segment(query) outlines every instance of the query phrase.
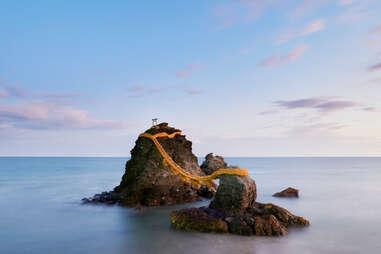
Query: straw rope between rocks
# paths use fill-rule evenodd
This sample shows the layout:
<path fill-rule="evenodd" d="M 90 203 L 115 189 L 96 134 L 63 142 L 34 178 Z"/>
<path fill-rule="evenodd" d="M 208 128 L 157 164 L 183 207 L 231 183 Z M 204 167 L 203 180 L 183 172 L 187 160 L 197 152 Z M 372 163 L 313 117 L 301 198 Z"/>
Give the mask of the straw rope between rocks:
<path fill-rule="evenodd" d="M 173 160 L 166 152 L 162 146 L 156 138 L 161 137 L 173 138 L 177 135 L 181 135 L 181 131 L 170 134 L 163 132 L 153 135 L 147 133 L 143 133 L 138 136 L 141 137 L 145 137 L 151 139 L 162 156 L 163 158 L 163 162 L 165 166 L 169 166 L 172 173 L 179 176 L 182 181 L 191 183 L 195 187 L 199 188 L 202 183 L 209 187 L 213 185 L 213 179 L 217 178 L 221 175 L 229 175 L 248 176 L 248 172 L 246 169 L 236 168 L 221 168 L 214 172 L 210 175 L 206 176 L 202 176 L 194 175 L 188 172 L 181 167 L 175 162 Z"/>

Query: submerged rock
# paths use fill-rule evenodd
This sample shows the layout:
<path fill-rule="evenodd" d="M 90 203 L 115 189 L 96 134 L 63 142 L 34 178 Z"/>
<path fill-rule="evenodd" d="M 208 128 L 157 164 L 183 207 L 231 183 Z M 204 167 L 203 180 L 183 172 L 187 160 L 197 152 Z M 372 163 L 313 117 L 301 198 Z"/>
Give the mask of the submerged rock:
<path fill-rule="evenodd" d="M 287 228 L 292 225 L 309 226 L 309 221 L 301 217 L 294 215 L 284 208 L 271 204 L 264 204 L 255 201 L 257 196 L 255 182 L 249 177 L 244 177 L 229 175 L 224 175 L 220 177 L 220 184 L 214 199 L 208 207 L 194 208 L 189 208 L 171 212 L 171 223 L 174 228 L 189 231 L 224 233 L 228 232 L 234 234 L 242 235 L 271 236 L 282 236 L 287 234 Z M 227 229 L 225 227 L 226 223 Z"/>
<path fill-rule="evenodd" d="M 290 187 L 280 192 L 273 194 L 274 197 L 287 197 L 298 198 L 299 196 L 299 191 L 300 190 L 296 189 Z"/>
<path fill-rule="evenodd" d="M 131 158 L 126 164 L 125 171 L 120 184 L 111 192 L 112 196 L 118 197 L 117 202 L 122 205 L 131 206 L 139 205 L 148 206 L 168 205 L 189 202 L 198 200 L 202 197 L 213 197 L 215 189 L 204 186 L 197 188 L 193 187 L 190 183 L 184 182 L 178 176 L 171 173 L 169 166 L 164 163 L 163 158 L 152 141 L 144 137 L 139 137 L 136 141 L 134 148 L 131 151 Z M 160 143 L 170 157 L 181 167 L 192 174 L 197 175 L 205 175 L 199 166 L 197 158 L 192 152 L 192 142 L 186 139 L 184 135 L 177 135 L 173 138 L 163 137 L 156 138 Z M 147 130 L 146 133 L 153 135 L 161 132 L 165 132 L 171 134 L 180 130 L 170 127 L 167 123 L 162 123 Z M 89 201 L 103 202 L 103 198 L 99 199 L 94 197 Z M 109 202 L 106 198 L 105 203 Z"/>
<path fill-rule="evenodd" d="M 211 174 L 219 169 L 223 168 L 227 168 L 227 163 L 225 162 L 223 157 L 217 155 L 215 156 L 214 157 L 213 153 L 208 153 L 210 154 L 206 155 L 204 162 L 202 163 L 200 167 L 202 170 L 206 175 L 210 175 Z"/>

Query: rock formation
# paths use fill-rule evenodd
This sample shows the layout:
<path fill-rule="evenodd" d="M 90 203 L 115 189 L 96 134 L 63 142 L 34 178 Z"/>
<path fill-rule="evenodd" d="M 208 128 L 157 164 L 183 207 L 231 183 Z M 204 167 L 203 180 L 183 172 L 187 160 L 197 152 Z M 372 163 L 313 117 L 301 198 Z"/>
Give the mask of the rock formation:
<path fill-rule="evenodd" d="M 208 207 L 194 208 L 189 208 L 171 212 L 171 223 L 174 228 L 190 231 L 221 233 L 229 233 L 243 235 L 272 236 L 281 236 L 287 234 L 287 227 L 294 225 L 298 225 L 305 226 L 309 225 L 309 221 L 301 217 L 294 215 L 287 210 L 278 206 L 271 204 L 264 204 L 256 202 L 257 195 L 255 182 L 249 177 L 225 175 L 220 177 L 220 184 L 214 199 Z"/>
<path fill-rule="evenodd" d="M 135 146 L 131 151 L 131 158 L 126 164 L 125 169 L 125 173 L 119 186 L 115 187 L 113 191 L 95 195 L 93 198 L 82 200 L 85 202 L 118 203 L 122 205 L 131 206 L 139 205 L 149 206 L 168 205 L 194 201 L 200 199 L 200 197 L 212 197 L 215 190 L 202 185 L 199 189 L 193 187 L 190 183 L 184 182 L 177 176 L 171 173 L 168 167 L 163 163 L 163 159 L 154 144 L 150 139 L 143 137 L 139 137 L 136 141 Z M 205 175 L 198 165 L 197 157 L 192 152 L 192 143 L 186 139 L 184 135 L 177 135 L 173 138 L 159 137 L 158 140 L 170 157 L 180 166 L 189 172 L 196 175 Z M 171 134 L 180 130 L 168 126 L 168 123 L 162 123 L 147 130 L 146 132 L 152 135 L 162 132 Z"/>
<path fill-rule="evenodd" d="M 290 187 L 280 192 L 273 194 L 274 197 L 281 197 L 298 198 L 299 196 L 299 190 L 298 190 Z"/>
<path fill-rule="evenodd" d="M 209 207 L 218 210 L 223 211 L 229 214 L 240 214 L 253 205 L 257 197 L 256 186 L 255 182 L 249 177 L 232 176 L 228 175 L 220 176 L 220 183 L 216 194 Z"/>
<path fill-rule="evenodd" d="M 213 153 L 208 153 L 210 154 L 206 155 L 205 159 L 201 166 L 200 167 L 205 174 L 208 175 L 212 174 L 212 173 L 221 168 L 227 168 L 227 163 L 225 162 L 223 157 L 215 155 L 214 157 Z"/>

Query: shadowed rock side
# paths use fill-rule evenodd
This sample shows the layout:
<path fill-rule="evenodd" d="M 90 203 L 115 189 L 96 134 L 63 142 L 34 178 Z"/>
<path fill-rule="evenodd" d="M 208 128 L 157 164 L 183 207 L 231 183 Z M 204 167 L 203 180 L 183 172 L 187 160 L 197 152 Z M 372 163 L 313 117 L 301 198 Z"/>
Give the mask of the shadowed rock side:
<path fill-rule="evenodd" d="M 140 137 L 136 141 L 135 146 L 131 151 L 131 158 L 126 164 L 125 173 L 119 186 L 115 187 L 113 192 L 106 192 L 96 195 L 92 199 L 83 200 L 87 202 L 118 203 L 122 205 L 133 206 L 138 204 L 146 206 L 168 205 L 193 201 L 198 200 L 202 197 L 213 197 L 214 189 L 203 186 L 198 189 L 194 188 L 188 183 L 184 182 L 177 176 L 171 173 L 168 167 L 164 165 L 162 157 L 151 139 Z M 184 135 L 177 135 L 173 138 L 163 137 L 159 137 L 158 140 L 170 157 L 180 166 L 189 172 L 195 175 L 205 175 L 198 165 L 197 157 L 192 152 L 192 143 L 186 139 Z M 158 125 L 145 131 L 153 135 L 161 132 L 165 132 L 171 134 L 180 130 L 168 126 L 167 122 Z"/>
<path fill-rule="evenodd" d="M 283 197 L 294 198 L 298 198 L 299 196 L 299 190 L 298 190 L 290 187 L 280 192 L 273 194 L 274 197 Z"/>
<path fill-rule="evenodd" d="M 255 182 L 249 177 L 233 176 L 227 175 L 220 177 L 220 184 L 214 199 L 208 207 L 194 208 L 189 208 L 171 212 L 171 223 L 174 228 L 182 230 L 215 233 L 229 233 L 242 235 L 273 236 L 281 236 L 287 234 L 287 227 L 294 225 L 307 226 L 310 222 L 301 217 L 294 215 L 287 210 L 278 206 L 271 204 L 263 204 L 255 201 L 257 196 Z"/>

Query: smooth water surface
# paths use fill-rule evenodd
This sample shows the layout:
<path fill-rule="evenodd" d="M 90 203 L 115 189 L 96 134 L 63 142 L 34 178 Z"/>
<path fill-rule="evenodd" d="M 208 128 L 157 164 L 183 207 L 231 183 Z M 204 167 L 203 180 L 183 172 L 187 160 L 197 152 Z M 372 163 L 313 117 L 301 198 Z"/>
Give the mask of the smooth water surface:
<path fill-rule="evenodd" d="M 110 190 L 118 184 L 124 171 L 125 158 L 0 158 L 0 254 L 27 253 L 40 254 L 63 253 L 67 254 L 78 253 L 84 254 L 145 253 L 291 253 L 379 253 L 381 246 L 381 158 L 226 158 L 229 164 L 247 168 L 257 184 L 259 202 L 272 202 L 284 207 L 297 215 L 303 216 L 311 221 L 310 227 L 290 229 L 288 236 L 275 238 L 263 237 L 250 237 L 182 232 L 170 228 L 169 211 L 184 207 L 206 205 L 207 201 L 183 205 L 154 208 L 147 208 L 142 212 L 116 206 L 96 205 L 81 205 L 80 199 L 106 190 Z M 272 197 L 272 194 L 290 186 L 300 189 L 301 195 L 300 199 L 281 199 Z"/>

